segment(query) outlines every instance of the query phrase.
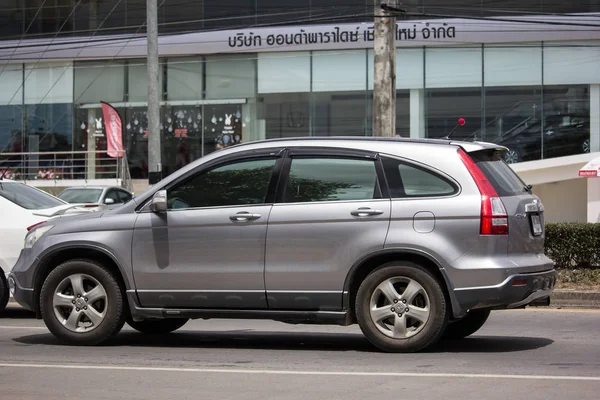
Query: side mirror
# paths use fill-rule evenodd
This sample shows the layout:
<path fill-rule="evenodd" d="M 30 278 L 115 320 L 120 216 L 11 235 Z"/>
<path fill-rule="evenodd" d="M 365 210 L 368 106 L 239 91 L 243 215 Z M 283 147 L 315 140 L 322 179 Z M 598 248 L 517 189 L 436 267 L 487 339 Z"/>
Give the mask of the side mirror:
<path fill-rule="evenodd" d="M 110 205 L 114 204 L 115 203 L 114 199 L 110 198 L 106 198 L 104 202 L 105 204 Z"/>
<path fill-rule="evenodd" d="M 168 211 L 167 210 L 167 194 L 166 190 L 158 190 L 154 195 L 151 202 L 151 206 L 150 207 L 152 212 L 159 213 Z"/>

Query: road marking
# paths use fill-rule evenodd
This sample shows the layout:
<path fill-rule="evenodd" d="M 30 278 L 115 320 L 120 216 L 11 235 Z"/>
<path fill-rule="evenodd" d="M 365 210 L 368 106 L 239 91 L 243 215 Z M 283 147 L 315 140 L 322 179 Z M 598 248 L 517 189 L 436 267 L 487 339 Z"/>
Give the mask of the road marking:
<path fill-rule="evenodd" d="M 591 313 L 593 314 L 600 313 L 600 309 L 554 309 L 532 308 L 524 308 L 526 309 L 510 310 L 498 310 L 504 312 L 535 312 L 556 313 Z"/>
<path fill-rule="evenodd" d="M 600 377 L 586 376 L 564 376 L 542 375 L 519 375 L 485 374 L 447 373 L 414 373 L 392 372 L 364 372 L 342 371 L 317 371 L 295 370 L 271 370 L 249 369 L 224 369 L 202 368 L 180 368 L 170 367 L 116 366 L 80 365 L 42 364 L 16 363 L 0 363 L 0 367 L 13 368 L 69 369 L 84 370 L 140 371 L 159 372 L 215 373 L 237 374 L 290 375 L 335 376 L 392 377 L 440 378 L 499 379 L 534 380 L 557 380 L 580 381 L 600 381 Z"/>
<path fill-rule="evenodd" d="M 47 330 L 47 328 L 45 327 L 41 327 L 23 326 L 0 326 L 0 329 L 23 329 L 42 330 Z"/>

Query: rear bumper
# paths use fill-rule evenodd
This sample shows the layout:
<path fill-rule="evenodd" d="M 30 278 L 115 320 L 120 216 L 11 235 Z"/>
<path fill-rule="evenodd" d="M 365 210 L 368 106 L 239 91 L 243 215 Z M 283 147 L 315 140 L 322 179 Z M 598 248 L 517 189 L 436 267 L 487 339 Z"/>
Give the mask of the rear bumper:
<path fill-rule="evenodd" d="M 463 288 L 455 289 L 454 293 L 461 309 L 465 310 L 483 308 L 506 309 L 524 307 L 538 300 L 549 297 L 553 292 L 556 281 L 556 271 L 554 269 L 546 271 L 533 273 L 524 273 L 511 275 L 506 280 L 499 284 L 494 286 Z"/>

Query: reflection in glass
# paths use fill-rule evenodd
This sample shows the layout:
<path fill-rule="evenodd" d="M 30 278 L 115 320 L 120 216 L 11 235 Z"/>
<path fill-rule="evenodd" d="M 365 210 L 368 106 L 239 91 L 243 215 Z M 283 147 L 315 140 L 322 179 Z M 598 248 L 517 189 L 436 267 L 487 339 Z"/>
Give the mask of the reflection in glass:
<path fill-rule="evenodd" d="M 312 93 L 312 106 L 313 136 L 365 136 L 370 131 L 372 122 L 367 116 L 367 103 L 369 100 L 368 91 L 356 91 L 349 92 Z"/>
<path fill-rule="evenodd" d="M 168 209 L 175 209 L 205 207 L 212 207 L 236 205 L 263 204 L 265 201 L 270 180 L 275 165 L 276 159 L 265 159 L 240 162 L 223 166 L 197 175 L 168 191 Z"/>
<path fill-rule="evenodd" d="M 285 201 L 289 203 L 294 202 L 306 202 L 352 200 L 361 200 L 377 198 L 379 194 L 379 190 L 374 162 L 370 160 L 336 159 L 294 159 L 291 166 L 285 194 Z"/>

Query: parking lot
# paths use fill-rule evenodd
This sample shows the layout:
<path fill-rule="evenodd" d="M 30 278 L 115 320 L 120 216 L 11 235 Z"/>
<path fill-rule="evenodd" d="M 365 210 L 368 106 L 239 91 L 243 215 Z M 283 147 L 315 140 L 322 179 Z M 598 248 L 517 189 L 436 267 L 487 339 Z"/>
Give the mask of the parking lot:
<path fill-rule="evenodd" d="M 428 352 L 417 354 L 386 354 L 375 351 L 362 336 L 357 326 L 347 327 L 296 326 L 267 321 L 221 320 L 191 321 L 178 332 L 167 336 L 143 336 L 127 327 L 105 347 L 71 347 L 60 345 L 41 322 L 19 309 L 10 307 L 7 317 L 0 320 L 0 391 L 2 399 L 57 399 L 85 397 L 91 399 L 199 398 L 272 399 L 356 399 L 407 396 L 422 398 L 475 399 L 502 399 L 523 397 L 530 399 L 597 399 L 600 388 L 600 311 L 535 309 L 494 312 L 483 329 L 470 338 L 454 342 L 441 342 Z"/>

